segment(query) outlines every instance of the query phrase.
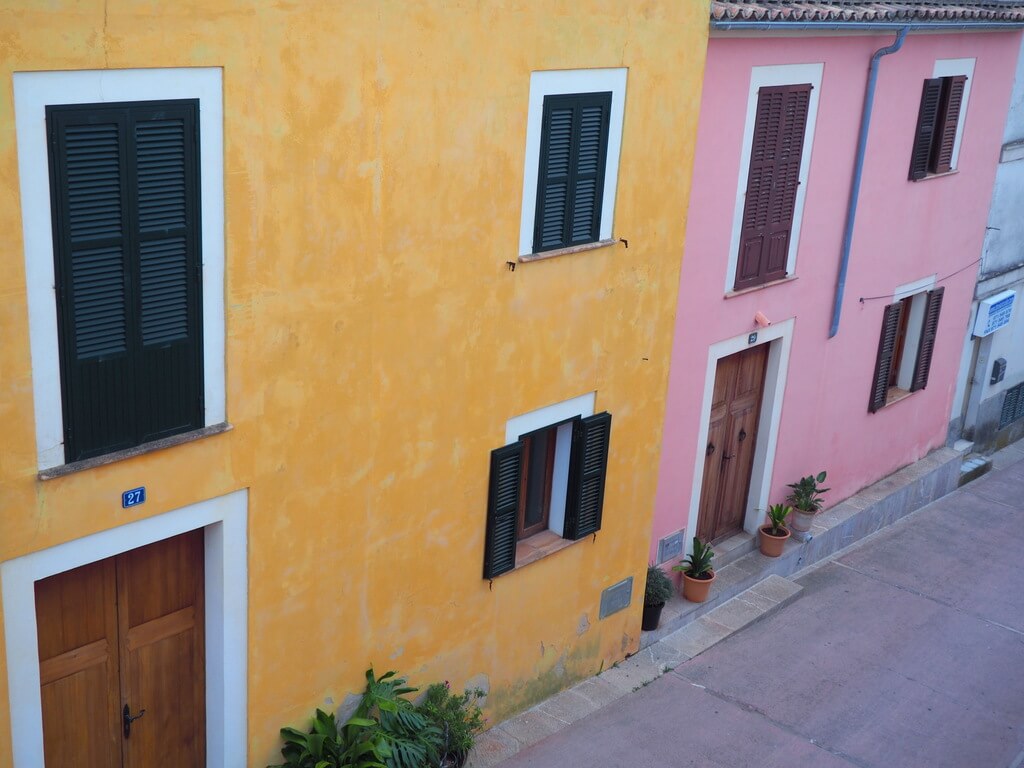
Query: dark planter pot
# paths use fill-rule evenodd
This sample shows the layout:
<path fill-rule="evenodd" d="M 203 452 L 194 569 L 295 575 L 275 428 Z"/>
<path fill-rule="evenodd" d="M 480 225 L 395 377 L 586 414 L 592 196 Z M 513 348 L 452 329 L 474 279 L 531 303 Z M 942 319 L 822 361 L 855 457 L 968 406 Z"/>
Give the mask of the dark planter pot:
<path fill-rule="evenodd" d="M 653 605 L 644 604 L 643 608 L 642 623 L 642 631 L 648 631 L 656 630 L 660 622 L 660 617 L 665 604 L 664 603 Z"/>
<path fill-rule="evenodd" d="M 447 752 L 441 759 L 440 765 L 444 768 L 464 768 L 468 758 L 468 753 Z"/>

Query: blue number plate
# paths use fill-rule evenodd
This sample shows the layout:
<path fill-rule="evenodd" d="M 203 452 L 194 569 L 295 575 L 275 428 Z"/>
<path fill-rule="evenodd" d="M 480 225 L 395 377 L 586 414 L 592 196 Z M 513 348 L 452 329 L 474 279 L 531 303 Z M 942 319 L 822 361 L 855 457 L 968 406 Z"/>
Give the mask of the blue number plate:
<path fill-rule="evenodd" d="M 139 505 L 146 501 L 146 492 L 145 487 L 139 487 L 122 493 L 122 508 L 127 508 Z"/>

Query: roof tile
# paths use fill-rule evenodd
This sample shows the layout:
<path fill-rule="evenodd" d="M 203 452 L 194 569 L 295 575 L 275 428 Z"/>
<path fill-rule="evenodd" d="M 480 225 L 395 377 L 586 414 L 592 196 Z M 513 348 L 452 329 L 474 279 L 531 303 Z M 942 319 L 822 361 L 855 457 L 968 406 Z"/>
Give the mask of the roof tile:
<path fill-rule="evenodd" d="M 807 0 L 711 0 L 711 18 L 715 21 L 847 22 L 871 21 L 876 22 L 995 22 L 1024 23 L 1024 0 L 932 0 L 928 2 L 919 0 Z"/>

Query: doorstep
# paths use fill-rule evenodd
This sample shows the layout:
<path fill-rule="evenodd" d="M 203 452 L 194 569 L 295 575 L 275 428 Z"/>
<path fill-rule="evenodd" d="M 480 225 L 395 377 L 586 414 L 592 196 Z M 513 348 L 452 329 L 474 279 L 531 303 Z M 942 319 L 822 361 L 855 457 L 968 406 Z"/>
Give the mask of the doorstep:
<path fill-rule="evenodd" d="M 641 633 L 640 648 L 645 648 L 701 617 L 772 574 L 788 576 L 823 559 L 955 490 L 960 480 L 962 453 L 950 448 L 940 448 L 917 462 L 901 469 L 823 512 L 815 518 L 809 541 L 800 542 L 790 537 L 780 558 L 767 558 L 755 549 L 754 537 L 746 533 L 749 540 L 745 545 L 733 537 L 727 540 L 728 554 L 719 560 L 719 545 L 716 549 L 717 574 L 706 603 L 693 603 L 676 594 L 664 607 L 659 629 Z"/>
<path fill-rule="evenodd" d="M 699 619 L 664 636 L 627 659 L 592 678 L 587 679 L 520 714 L 495 726 L 480 736 L 470 755 L 467 768 L 490 768 L 524 749 L 644 686 L 747 626 L 776 612 L 799 596 L 803 588 L 794 582 L 777 575 L 770 575 L 740 594 L 721 604 Z"/>

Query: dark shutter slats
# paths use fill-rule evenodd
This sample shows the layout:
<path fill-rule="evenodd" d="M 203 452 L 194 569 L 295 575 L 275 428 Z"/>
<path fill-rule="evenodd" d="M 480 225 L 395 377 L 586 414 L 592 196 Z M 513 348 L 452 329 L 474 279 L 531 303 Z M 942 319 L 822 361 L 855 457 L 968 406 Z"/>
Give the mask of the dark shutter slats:
<path fill-rule="evenodd" d="M 811 91 L 811 84 L 764 87 L 759 90 L 742 220 L 735 289 L 740 290 L 784 277 L 795 210 Z"/>
<path fill-rule="evenodd" d="M 520 441 L 492 451 L 491 457 L 483 574 L 484 579 L 490 579 L 514 569 L 517 535 L 517 516 L 520 504 L 522 459 L 524 444 Z"/>
<path fill-rule="evenodd" d="M 924 80 L 923 89 L 911 158 L 909 176 L 910 180 L 917 180 L 925 177 L 929 170 L 933 138 L 942 95 L 942 78 L 933 78 Z"/>
<path fill-rule="evenodd" d="M 575 424 L 569 475 L 569 487 L 563 537 L 576 540 L 599 531 L 601 526 L 611 423 L 611 414 L 604 412 L 581 420 Z"/>
<path fill-rule="evenodd" d="M 596 241 L 599 236 L 612 93 L 547 96 L 544 100 L 533 249 L 538 252 Z"/>
<path fill-rule="evenodd" d="M 957 76 L 944 79 L 942 102 L 935 130 L 940 132 L 933 142 L 935 149 L 933 167 L 935 173 L 943 173 L 951 170 L 952 155 L 956 137 L 966 80 L 966 76 Z"/>
<path fill-rule="evenodd" d="M 927 292 L 927 299 L 918 352 L 911 384 L 910 391 L 916 391 L 926 387 L 928 379 L 940 313 L 943 299 L 944 287 L 940 287 Z"/>
<path fill-rule="evenodd" d="M 66 461 L 82 460 L 202 425 L 199 190 L 197 101 L 48 106 L 56 274 L 58 286 Z"/>
<path fill-rule="evenodd" d="M 899 301 L 885 307 L 882 324 L 869 404 L 869 411 L 873 413 L 877 411 L 885 405 L 886 401 L 893 357 L 896 349 L 903 309 L 903 304 Z"/>

